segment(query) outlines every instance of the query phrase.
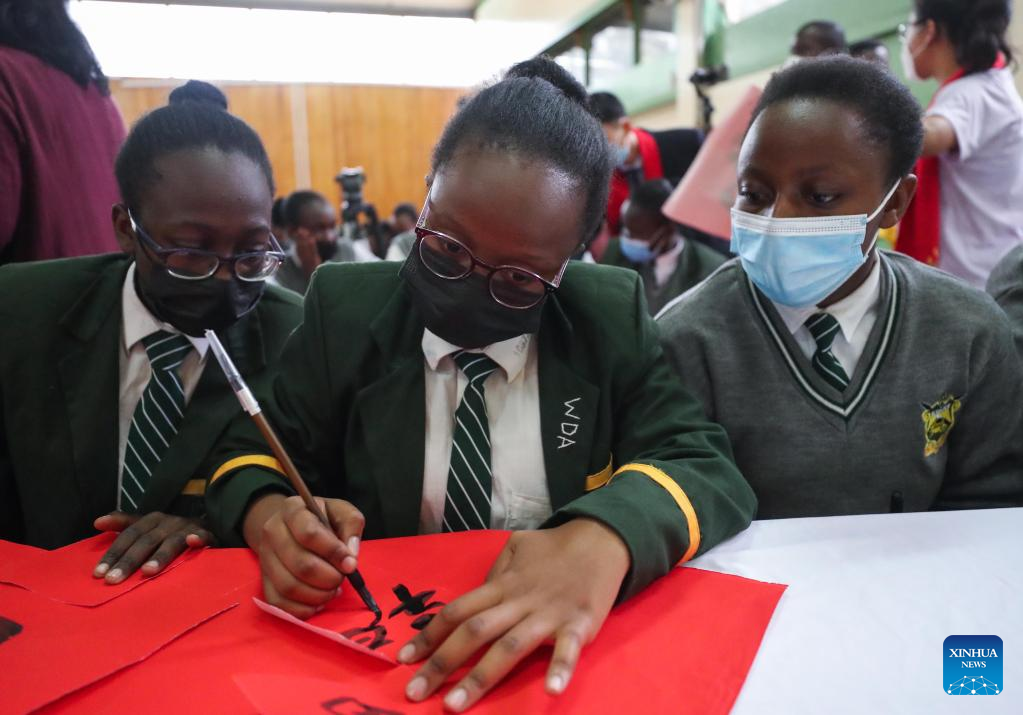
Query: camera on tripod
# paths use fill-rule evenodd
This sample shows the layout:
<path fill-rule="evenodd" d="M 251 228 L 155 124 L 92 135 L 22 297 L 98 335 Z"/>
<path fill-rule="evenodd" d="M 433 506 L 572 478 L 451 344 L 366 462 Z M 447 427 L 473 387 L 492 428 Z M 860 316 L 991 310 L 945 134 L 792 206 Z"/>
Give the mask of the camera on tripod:
<path fill-rule="evenodd" d="M 364 210 L 363 195 L 362 191 L 366 181 L 366 176 L 363 167 L 343 167 L 335 178 L 342 191 L 342 222 L 346 224 L 352 223 L 358 224 L 359 216 Z"/>
<path fill-rule="evenodd" d="M 363 195 L 363 188 L 367 180 L 363 167 L 345 167 L 334 177 L 342 192 L 341 212 L 342 226 L 342 235 L 352 241 L 366 239 L 373 254 L 382 259 L 386 253 L 387 246 L 381 234 L 377 213 L 373 204 L 365 202 Z"/>
<path fill-rule="evenodd" d="M 693 86 L 701 102 L 703 130 L 708 131 L 712 128 L 712 120 L 714 107 L 706 89 L 728 79 L 730 75 L 729 68 L 724 64 L 715 66 L 698 68 L 688 79 Z"/>
<path fill-rule="evenodd" d="M 730 75 L 729 68 L 725 65 L 718 65 L 710 67 L 702 67 L 693 72 L 689 79 L 690 83 L 699 86 L 710 87 L 728 79 Z"/>

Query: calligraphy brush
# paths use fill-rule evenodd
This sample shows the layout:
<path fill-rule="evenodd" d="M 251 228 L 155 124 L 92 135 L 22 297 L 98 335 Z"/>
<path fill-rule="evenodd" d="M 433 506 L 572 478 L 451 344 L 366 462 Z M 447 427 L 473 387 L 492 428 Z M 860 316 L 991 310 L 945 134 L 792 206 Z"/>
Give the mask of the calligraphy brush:
<path fill-rule="evenodd" d="M 244 411 L 250 415 L 283 468 L 292 486 L 302 499 L 307 509 L 313 513 L 328 530 L 333 530 L 328 518 L 314 498 L 266 417 L 263 413 L 260 406 L 213 330 L 206 330 L 205 334 L 209 341 L 214 354 Z M 369 590 L 362 576 L 356 568 L 347 578 L 366 606 L 378 619 L 382 612 Z"/>

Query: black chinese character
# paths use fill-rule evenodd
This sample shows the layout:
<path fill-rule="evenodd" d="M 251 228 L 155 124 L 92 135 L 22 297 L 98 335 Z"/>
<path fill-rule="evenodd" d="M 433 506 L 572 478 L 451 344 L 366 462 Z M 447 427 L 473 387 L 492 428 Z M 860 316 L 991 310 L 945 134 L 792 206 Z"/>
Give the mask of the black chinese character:
<path fill-rule="evenodd" d="M 23 628 L 20 624 L 0 616 L 0 644 L 22 632 Z"/>
<path fill-rule="evenodd" d="M 402 613 L 419 616 L 410 623 L 415 630 L 423 630 L 433 618 L 434 613 L 426 613 L 431 609 L 444 607 L 444 602 L 428 600 L 434 595 L 435 590 L 423 591 L 413 595 L 405 585 L 399 584 L 392 589 L 399 600 L 399 605 L 388 614 L 390 619 Z"/>
<path fill-rule="evenodd" d="M 364 645 L 372 650 L 380 648 L 394 642 L 387 638 L 387 632 L 385 627 L 371 624 L 370 626 L 354 628 L 341 632 L 341 635 L 359 644 Z M 358 639 L 357 636 L 363 636 Z"/>
<path fill-rule="evenodd" d="M 369 705 L 350 697 L 338 697 L 320 704 L 323 710 L 332 715 L 402 715 L 402 712 L 377 707 Z"/>

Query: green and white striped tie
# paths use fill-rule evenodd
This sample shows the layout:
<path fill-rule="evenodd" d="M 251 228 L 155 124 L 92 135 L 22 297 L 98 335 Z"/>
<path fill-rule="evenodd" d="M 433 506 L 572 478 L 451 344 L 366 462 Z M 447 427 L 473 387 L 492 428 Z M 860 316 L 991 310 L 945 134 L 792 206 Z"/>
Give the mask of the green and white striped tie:
<path fill-rule="evenodd" d="M 827 313 L 816 313 L 804 323 L 816 342 L 817 349 L 812 358 L 813 367 L 824 380 L 841 392 L 848 387 L 850 380 L 842 365 L 832 352 L 832 344 L 840 329 L 840 325 L 835 317 Z"/>
<path fill-rule="evenodd" d="M 121 480 L 120 509 L 126 512 L 137 512 L 153 472 L 177 433 L 185 406 L 185 397 L 178 371 L 192 344 L 184 335 L 160 331 L 142 339 L 153 373 L 135 409 L 130 426 Z"/>
<path fill-rule="evenodd" d="M 460 403 L 456 411 L 443 521 L 443 531 L 448 532 L 490 528 L 492 480 L 490 433 L 483 384 L 486 379 L 499 365 L 483 354 L 462 352 L 452 357 L 468 381 Z"/>

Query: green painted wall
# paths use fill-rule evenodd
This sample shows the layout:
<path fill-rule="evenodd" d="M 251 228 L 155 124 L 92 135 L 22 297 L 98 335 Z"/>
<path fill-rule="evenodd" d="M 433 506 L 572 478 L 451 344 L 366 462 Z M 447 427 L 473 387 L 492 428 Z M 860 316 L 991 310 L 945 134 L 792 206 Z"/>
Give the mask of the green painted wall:
<path fill-rule="evenodd" d="M 908 19 L 912 6 L 912 0 L 789 0 L 784 3 L 727 28 L 724 34 L 725 63 L 729 66 L 733 78 L 780 65 L 788 56 L 791 43 L 797 29 L 805 22 L 816 19 L 827 19 L 840 23 L 845 29 L 848 40 L 852 42 L 871 37 L 880 37 L 887 45 L 892 56 L 892 69 L 899 77 L 904 79 L 900 60 L 900 41 L 897 34 L 897 26 Z M 922 103 L 928 101 L 938 85 L 932 82 L 910 84 L 910 88 Z"/>
<path fill-rule="evenodd" d="M 677 95 L 677 87 L 675 76 L 677 59 L 673 54 L 653 61 L 645 61 L 631 68 L 606 84 L 592 86 L 591 91 L 610 91 L 620 98 L 629 114 L 636 114 L 674 102 Z"/>
<path fill-rule="evenodd" d="M 830 19 L 842 25 L 850 42 L 870 37 L 879 37 L 886 43 L 891 54 L 893 71 L 904 80 L 900 60 L 900 41 L 897 35 L 897 26 L 908 18 L 913 0 L 788 0 L 782 4 L 725 29 L 723 36 L 724 57 L 734 79 L 779 65 L 787 58 L 792 39 L 799 26 L 812 19 Z M 673 102 L 677 96 L 676 57 L 667 57 L 640 63 L 607 84 L 591 89 L 612 91 L 620 97 L 630 113 L 638 113 Z M 612 5 L 616 0 L 576 0 L 556 22 L 557 34 L 548 46 L 553 46 Z M 482 0 L 476 14 L 478 18 L 528 20 L 530 2 L 519 0 Z M 922 105 L 927 103 L 938 85 L 933 82 L 908 84 Z M 543 15 L 556 14 L 555 6 L 545 6 Z M 700 28 L 678 28 L 679 33 L 696 33 Z"/>

